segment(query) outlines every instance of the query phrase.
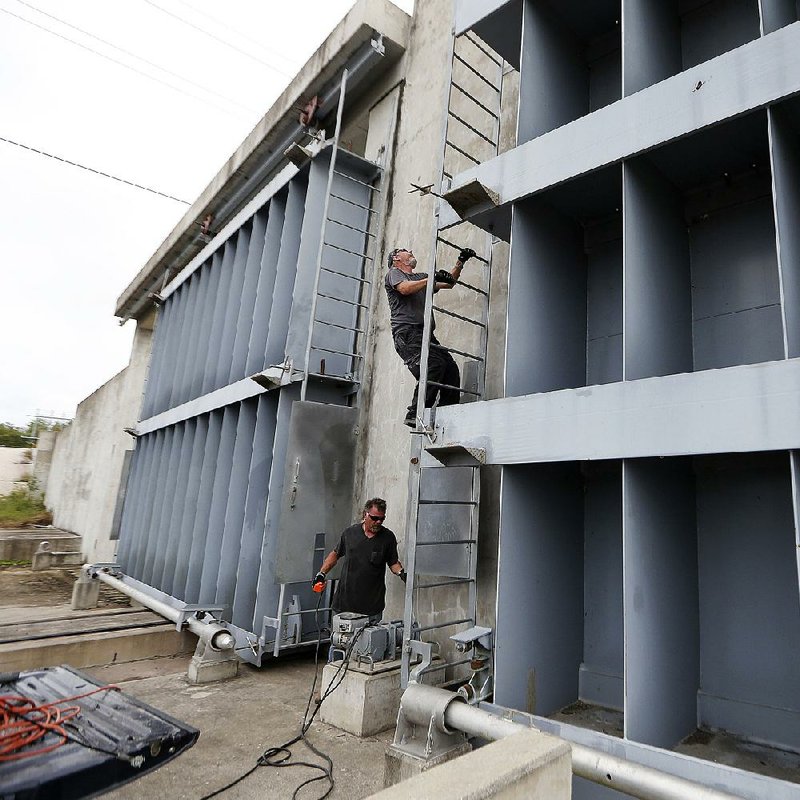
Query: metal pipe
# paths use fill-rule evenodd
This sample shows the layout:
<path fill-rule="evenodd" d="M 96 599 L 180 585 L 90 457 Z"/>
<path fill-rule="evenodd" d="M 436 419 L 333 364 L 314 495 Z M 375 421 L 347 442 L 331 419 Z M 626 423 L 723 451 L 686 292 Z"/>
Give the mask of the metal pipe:
<path fill-rule="evenodd" d="M 121 580 L 101 570 L 91 572 L 98 579 L 163 617 L 177 624 L 181 621 L 181 612 L 164 602 L 156 599 L 146 593 L 127 584 Z M 219 624 L 204 622 L 194 617 L 189 617 L 184 621 L 190 631 L 207 643 L 215 650 L 221 651 L 234 649 L 235 639 L 229 630 Z"/>
<path fill-rule="evenodd" d="M 685 800 L 688 796 L 695 800 L 742 800 L 736 796 L 642 765 L 568 741 L 572 751 L 572 770 L 575 775 L 643 800 Z M 440 731 L 447 733 L 459 730 L 470 735 L 494 741 L 524 731 L 527 727 L 465 703 L 461 697 L 451 692 L 422 684 L 409 683 L 401 699 L 401 711 L 414 724 L 427 726 L 432 718 Z"/>

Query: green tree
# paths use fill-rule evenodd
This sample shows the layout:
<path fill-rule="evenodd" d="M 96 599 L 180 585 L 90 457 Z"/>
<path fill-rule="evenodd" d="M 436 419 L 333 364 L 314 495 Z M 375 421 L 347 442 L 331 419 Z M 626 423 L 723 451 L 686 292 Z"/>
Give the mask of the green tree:
<path fill-rule="evenodd" d="M 26 429 L 19 428 L 9 423 L 0 423 L 0 446 L 5 447 L 29 447 L 31 443 L 30 439 L 25 437 L 29 435 Z"/>

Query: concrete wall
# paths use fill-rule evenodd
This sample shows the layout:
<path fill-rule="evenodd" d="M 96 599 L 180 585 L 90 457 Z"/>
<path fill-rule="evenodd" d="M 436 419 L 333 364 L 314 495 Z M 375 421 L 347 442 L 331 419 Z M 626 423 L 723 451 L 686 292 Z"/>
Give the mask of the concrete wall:
<path fill-rule="evenodd" d="M 30 454 L 30 448 L 20 448 L 0 447 L 0 495 L 7 495 L 21 484 L 18 483 L 33 473 L 30 458 L 25 454 Z"/>
<path fill-rule="evenodd" d="M 116 542 L 110 540 L 125 453 L 133 448 L 133 438 L 122 429 L 136 425 L 148 365 L 154 314 L 138 322 L 129 365 L 79 404 L 74 420 L 56 436 L 44 502 L 54 515 L 53 525 L 80 534 L 83 538 L 83 554 L 87 561 L 113 561 Z"/>

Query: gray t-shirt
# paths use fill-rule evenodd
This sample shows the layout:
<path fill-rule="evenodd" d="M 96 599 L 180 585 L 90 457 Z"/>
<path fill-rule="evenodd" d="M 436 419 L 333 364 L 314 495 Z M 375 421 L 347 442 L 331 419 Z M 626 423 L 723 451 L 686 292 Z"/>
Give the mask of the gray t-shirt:
<path fill-rule="evenodd" d="M 419 291 L 410 295 L 402 295 L 396 288 L 402 281 L 427 279 L 427 273 L 406 273 L 396 267 L 392 267 L 388 271 L 385 278 L 385 285 L 391 316 L 391 325 L 393 330 L 400 325 L 424 325 L 425 291 Z"/>

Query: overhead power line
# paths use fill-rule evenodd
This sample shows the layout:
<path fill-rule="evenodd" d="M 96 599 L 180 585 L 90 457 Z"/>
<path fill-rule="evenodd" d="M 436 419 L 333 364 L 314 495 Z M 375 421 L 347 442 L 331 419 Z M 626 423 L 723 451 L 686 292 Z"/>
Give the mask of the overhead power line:
<path fill-rule="evenodd" d="M 225 113 L 234 115 L 244 119 L 244 114 L 225 108 L 210 100 L 187 91 L 170 83 L 106 54 L 100 52 L 82 43 L 76 41 L 66 36 L 16 14 L 4 8 L 0 8 L 0 12 L 4 13 L 16 19 L 59 38 L 91 53 L 162 85 L 172 89 L 179 93 L 214 107 Z"/>
<path fill-rule="evenodd" d="M 251 108 L 225 95 L 196 82 L 131 51 L 124 48 L 39 8 L 24 0 L 17 0 L 17 2 L 36 12 L 120 52 L 125 54 L 178 79 L 198 88 L 205 92 L 216 96 L 223 100 L 252 113 L 259 113 L 256 109 Z"/>
<path fill-rule="evenodd" d="M 162 197 L 187 205 L 192 205 L 189 202 L 143 185 L 87 166 L 38 149 L 4 137 L 0 136 L 0 141 L 7 143 L 26 150 L 84 170 L 92 173 Z"/>
<path fill-rule="evenodd" d="M 289 73 L 238 47 L 234 44 L 177 14 L 164 8 L 151 0 L 143 0 L 147 4 L 197 31 L 202 33 L 227 47 L 280 74 L 290 78 L 294 77 Z"/>

